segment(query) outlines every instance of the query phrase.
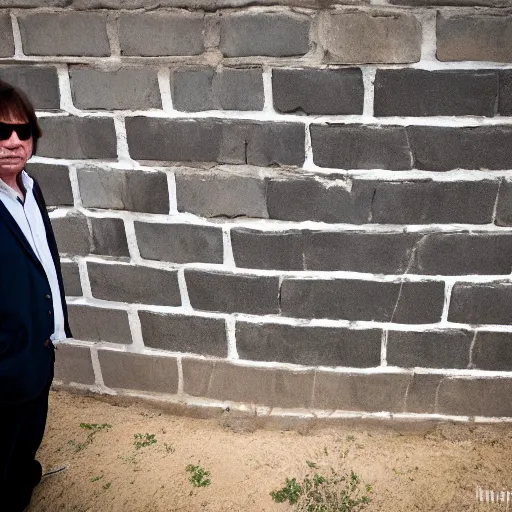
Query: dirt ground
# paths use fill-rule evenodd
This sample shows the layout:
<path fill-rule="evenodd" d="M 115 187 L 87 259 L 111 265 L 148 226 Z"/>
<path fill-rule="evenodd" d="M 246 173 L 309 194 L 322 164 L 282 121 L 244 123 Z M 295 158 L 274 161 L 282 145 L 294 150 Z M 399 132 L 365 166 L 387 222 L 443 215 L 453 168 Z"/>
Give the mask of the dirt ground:
<path fill-rule="evenodd" d="M 365 510 L 385 512 L 506 510 L 506 505 L 478 503 L 475 494 L 477 486 L 494 490 L 512 490 L 512 426 L 434 424 L 413 431 L 394 425 L 369 426 L 342 423 L 325 427 L 303 425 L 297 429 L 257 428 L 255 422 L 231 411 L 220 411 L 216 417 L 202 419 L 173 415 L 149 404 L 110 400 L 74 395 L 64 391 L 52 391 L 50 399 L 50 413 L 46 435 L 38 457 L 46 470 L 66 464 L 67 470 L 44 479 L 36 490 L 28 512 L 72 511 L 83 512 L 258 511 L 292 511 L 291 505 L 274 503 L 269 493 L 283 486 L 286 477 L 302 477 L 309 472 L 329 473 L 330 467 L 341 473 L 357 472 L 363 482 L 373 485 L 372 501 Z M 200 466 L 209 471 L 211 484 L 205 487 L 192 487 L 186 467 L 190 464 Z M 306 461 L 319 468 L 311 470 Z"/>

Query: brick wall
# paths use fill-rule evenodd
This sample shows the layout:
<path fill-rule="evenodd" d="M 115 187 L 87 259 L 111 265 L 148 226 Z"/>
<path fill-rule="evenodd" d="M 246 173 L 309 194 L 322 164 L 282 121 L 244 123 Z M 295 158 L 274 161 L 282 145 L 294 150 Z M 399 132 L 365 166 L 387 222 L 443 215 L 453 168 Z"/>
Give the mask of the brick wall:
<path fill-rule="evenodd" d="M 155 396 L 190 405 L 252 407 L 260 413 L 329 416 L 512 418 L 512 62 L 512 2 L 508 0 L 382 0 L 373 5 L 352 0 L 341 6 L 314 0 L 287 0 L 279 6 L 266 6 L 270 1 L 221 1 L 7 0 L 0 11 L 0 77 L 23 87 L 35 102 L 45 135 L 29 169 L 44 188 L 61 251 L 72 327 L 76 338 L 58 348 L 57 383 L 103 392 Z"/>

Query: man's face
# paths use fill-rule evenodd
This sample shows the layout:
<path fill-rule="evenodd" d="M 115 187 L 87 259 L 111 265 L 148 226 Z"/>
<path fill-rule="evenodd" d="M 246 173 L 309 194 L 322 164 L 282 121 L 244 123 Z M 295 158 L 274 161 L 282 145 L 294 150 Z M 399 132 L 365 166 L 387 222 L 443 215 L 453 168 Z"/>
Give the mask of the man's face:
<path fill-rule="evenodd" d="M 23 170 L 27 161 L 31 156 L 33 148 L 33 140 L 31 135 L 27 140 L 21 140 L 16 132 L 13 130 L 8 139 L 4 140 L 0 140 L 0 178 L 11 178 Z M 27 122 L 26 120 L 14 119 L 11 118 L 7 119 L 0 117 L 0 122 L 11 124 L 23 124 Z"/>

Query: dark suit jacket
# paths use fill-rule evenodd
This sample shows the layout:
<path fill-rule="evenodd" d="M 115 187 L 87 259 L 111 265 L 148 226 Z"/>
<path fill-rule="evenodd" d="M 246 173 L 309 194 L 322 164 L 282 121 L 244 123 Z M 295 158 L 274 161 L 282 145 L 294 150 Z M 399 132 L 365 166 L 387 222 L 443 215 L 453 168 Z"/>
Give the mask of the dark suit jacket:
<path fill-rule="evenodd" d="M 54 313 L 50 287 L 44 270 L 18 225 L 0 200 L 0 404 L 24 402 L 37 397 L 53 376 L 54 347 L 47 341 L 54 331 Z M 67 316 L 63 285 L 57 246 L 40 187 L 34 179 L 33 192 L 44 222 L 48 244 L 56 267 L 60 289 L 65 321 L 66 334 L 71 337 Z"/>

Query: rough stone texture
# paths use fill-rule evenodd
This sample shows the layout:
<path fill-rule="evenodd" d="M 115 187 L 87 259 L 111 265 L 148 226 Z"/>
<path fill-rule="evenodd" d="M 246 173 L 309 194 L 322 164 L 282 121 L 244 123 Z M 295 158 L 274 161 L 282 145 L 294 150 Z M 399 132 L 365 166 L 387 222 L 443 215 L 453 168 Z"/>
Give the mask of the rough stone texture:
<path fill-rule="evenodd" d="M 221 319 L 208 318 L 195 316 L 187 316 L 139 311 L 139 315 L 142 331 L 145 346 L 152 348 L 184 353 L 193 353 L 203 355 L 221 357 L 227 357 L 227 338 L 225 321 Z"/>
<path fill-rule="evenodd" d="M 500 126 L 460 127 L 442 127 L 408 126 L 407 132 L 414 156 L 415 168 L 434 171 L 445 171 L 458 168 L 467 169 L 488 169 L 492 170 L 509 169 L 512 158 L 512 127 L 507 125 Z"/>
<path fill-rule="evenodd" d="M 236 312 L 261 315 L 270 314 L 277 314 L 279 310 L 278 300 L 279 280 L 278 276 L 257 276 L 238 274 L 231 274 L 185 269 L 185 277 L 191 304 L 194 309 L 227 312 Z"/>
<path fill-rule="evenodd" d="M 489 275 L 502 275 L 509 274 L 512 270 L 512 234 L 498 234 L 439 233 L 424 235 L 415 247 L 414 257 L 411 261 L 409 273 L 437 275 L 470 275 L 474 274 Z"/>
<path fill-rule="evenodd" d="M 512 378 L 468 378 L 446 377 L 440 384 L 438 391 L 438 403 L 437 412 L 441 414 L 494 417 L 512 417 L 512 405 L 510 399 L 512 388 Z"/>
<path fill-rule="evenodd" d="M 499 96 L 498 111 L 500 115 L 505 116 L 512 116 L 512 70 L 500 70 L 499 89 Z"/>
<path fill-rule="evenodd" d="M 326 177 L 311 178 L 307 177 L 302 178 L 286 177 L 269 180 L 267 187 L 267 200 L 269 217 L 273 219 L 295 221 L 315 221 L 333 223 L 346 223 L 361 224 L 369 220 L 370 206 L 374 192 L 374 183 L 365 181 L 345 179 L 338 176 L 330 178 Z"/>
<path fill-rule="evenodd" d="M 11 18 L 9 12 L 2 12 L 0 15 L 0 32 L 2 33 L 2 37 L 0 40 L 0 57 L 10 57 L 14 55 L 14 42 L 12 30 L 12 23 Z"/>
<path fill-rule="evenodd" d="M 89 218 L 92 233 L 91 244 L 91 253 L 101 255 L 119 257 L 130 257 L 127 241 L 124 223 L 122 219 L 110 218 Z"/>
<path fill-rule="evenodd" d="M 414 374 L 408 386 L 404 408 L 404 412 L 423 414 L 431 414 L 435 413 L 436 394 L 438 389 L 439 384 L 443 378 L 443 375 L 439 374 Z"/>
<path fill-rule="evenodd" d="M 512 299 L 512 283 L 504 282 L 494 282 L 490 283 L 456 283 L 453 288 L 450 305 L 448 321 L 472 324 L 490 324 L 507 325 L 512 324 L 512 317 L 510 314 L 510 306 Z"/>
<path fill-rule="evenodd" d="M 208 110 L 262 110 L 264 103 L 262 69 L 249 69 L 222 68 L 218 72 L 212 68 L 204 67 L 196 69 L 176 69 L 172 75 L 171 86 L 174 109 L 190 112 Z"/>
<path fill-rule="evenodd" d="M 387 365 L 409 368 L 413 367 L 434 368 L 467 368 L 469 363 L 470 348 L 474 333 L 470 331 L 452 330 L 438 330 L 421 332 L 409 331 L 389 331 L 387 345 Z"/>
<path fill-rule="evenodd" d="M 175 56 L 198 55 L 204 52 L 203 30 L 204 26 L 204 16 L 200 14 L 189 14 L 184 11 L 178 14 L 165 12 L 124 13 L 119 16 L 119 37 L 122 55 L 129 56 Z"/>
<path fill-rule="evenodd" d="M 276 232 L 261 231 L 243 228 L 235 228 L 231 230 L 231 238 L 234 258 L 236 267 L 283 270 L 305 270 L 303 260 L 303 243 L 304 237 L 300 231 Z"/>
<path fill-rule="evenodd" d="M 481 14 L 456 14 L 452 15 L 438 14 L 437 21 L 437 58 L 442 61 L 481 61 L 512 62 L 512 20 L 510 16 L 501 16 L 494 14 L 489 15 Z"/>
<path fill-rule="evenodd" d="M 477 331 L 472 356 L 472 362 L 475 368 L 493 371 L 506 371 L 510 372 L 512 369 L 512 353 L 511 349 L 512 343 L 512 333 L 508 332 L 495 332 Z"/>
<path fill-rule="evenodd" d="M 68 167 L 60 165 L 33 163 L 29 163 L 26 167 L 27 172 L 38 182 L 43 192 L 45 201 L 48 206 L 68 206 L 73 205 L 74 201 L 71 186 Z"/>
<path fill-rule="evenodd" d="M 65 292 L 67 296 L 82 296 L 82 289 L 78 265 L 74 262 L 61 262 L 61 267 L 62 273 Z"/>
<path fill-rule="evenodd" d="M 361 69 L 285 69 L 273 68 L 272 73 L 272 86 L 274 107 L 278 112 L 289 113 L 301 112 L 306 114 L 347 115 L 359 115 L 363 113 L 363 105 L 364 89 Z"/>
<path fill-rule="evenodd" d="M 225 15 L 220 18 L 220 50 L 226 57 L 267 56 L 280 57 L 305 55 L 309 50 L 309 33 L 311 21 L 308 16 L 292 13 L 242 13 Z"/>
<path fill-rule="evenodd" d="M 419 324 L 439 322 L 443 306 L 444 296 L 444 282 L 385 282 L 335 279 L 331 280 L 304 280 L 285 277 L 281 287 L 281 308 L 283 315 L 304 318 L 322 318 Z"/>
<path fill-rule="evenodd" d="M 0 79 L 14 86 L 19 88 L 27 94 L 35 109 L 42 110 L 55 110 L 60 108 L 59 86 L 56 68 L 51 66 L 32 66 L 10 65 L 10 66 L 0 66 Z M 5 36 L 2 32 L 2 38 Z"/>
<path fill-rule="evenodd" d="M 74 383 L 92 385 L 95 383 L 95 378 L 92 364 L 91 353 L 89 347 L 81 346 L 75 346 L 64 343 L 59 343 L 58 349 L 55 353 L 55 380 L 64 382 L 65 384 Z"/>
<path fill-rule="evenodd" d="M 501 7 L 510 7 L 510 0 L 390 0 L 390 3 L 394 5 L 421 6 L 458 6 L 462 7 L 467 6 L 478 6 Z"/>
<path fill-rule="evenodd" d="M 317 371 L 315 381 L 313 407 L 315 408 L 332 410 L 378 412 L 384 411 L 395 412 L 402 412 L 406 390 L 411 377 L 403 374 L 377 374 L 363 375 Z"/>
<path fill-rule="evenodd" d="M 236 217 L 243 216 L 268 218 L 266 203 L 266 183 L 262 178 L 238 175 L 233 175 L 228 172 L 207 172 L 191 170 L 176 173 L 176 190 L 178 211 L 192 213 L 204 217 Z"/>
<path fill-rule="evenodd" d="M 486 224 L 492 222 L 495 201 L 499 185 L 499 181 L 484 180 L 478 181 L 445 182 L 419 181 L 405 182 L 373 182 L 375 192 L 372 197 L 370 220 L 375 223 L 392 224 L 464 223 L 473 224 Z"/>
<path fill-rule="evenodd" d="M 407 170 L 412 168 L 412 160 L 405 126 L 372 126 L 356 124 L 348 124 L 346 125 L 310 125 L 314 163 L 322 167 L 327 167 L 345 169 L 376 169 Z"/>
<path fill-rule="evenodd" d="M 132 110 L 156 108 L 162 108 L 156 69 L 148 68 L 124 68 L 114 71 L 104 71 L 88 68 L 74 67 L 70 68 L 70 77 L 73 100 L 75 106 L 80 109 L 128 109 Z"/>
<path fill-rule="evenodd" d="M 136 170 L 116 170 L 112 169 L 106 170 L 91 168 L 77 170 L 80 193 L 83 206 L 91 208 L 102 208 L 160 214 L 169 214 L 169 195 L 166 174 L 159 172 L 147 172 Z"/>
<path fill-rule="evenodd" d="M 19 14 L 17 17 L 20 28 L 24 54 L 29 55 L 70 56 L 87 56 L 100 57 L 110 55 L 110 47 L 106 27 L 107 15 L 99 12 L 69 12 L 58 12 L 60 13 L 46 12 Z"/>
<path fill-rule="evenodd" d="M 131 157 L 137 160 L 211 162 L 247 164 L 266 166 L 273 165 L 298 165 L 304 162 L 304 126 L 298 123 L 269 123 L 246 121 L 207 119 L 173 120 L 142 117 L 133 117 L 125 119 Z"/>
<path fill-rule="evenodd" d="M 100 159 L 113 159 L 117 157 L 117 142 L 113 119 L 103 118 L 81 118 L 69 116 L 63 117 L 58 116 L 38 119 L 44 134 L 38 144 L 38 156 L 58 158 L 81 159 L 95 158 Z"/>
<path fill-rule="evenodd" d="M 498 72 L 490 70 L 469 70 L 429 71 L 417 69 L 384 70 L 377 69 L 374 87 L 374 116 L 381 116 L 494 116 L 498 90 Z"/>
<path fill-rule="evenodd" d="M 337 270 L 383 274 L 400 274 L 406 272 L 409 266 L 413 249 L 420 238 L 419 234 L 389 233 L 341 232 L 314 232 L 307 235 L 304 256 L 306 270 L 321 271 L 332 271 Z"/>
<path fill-rule="evenodd" d="M 87 341 L 116 343 L 125 344 L 130 344 L 132 341 L 127 312 L 123 310 L 102 308 L 93 306 L 89 306 L 74 304 L 68 304 L 68 310 L 70 326 L 75 339 Z"/>
<path fill-rule="evenodd" d="M 184 392 L 189 395 L 210 398 L 220 400 L 287 408 L 310 408 L 313 387 L 314 371 L 295 371 L 264 368 L 248 367 L 221 361 L 210 361 L 188 358 L 184 358 L 182 362 L 183 370 Z"/>
<path fill-rule="evenodd" d="M 107 387 L 126 389 L 149 392 L 156 392 L 170 394 L 176 394 L 178 390 L 178 373 L 177 360 L 172 357 L 163 357 L 156 355 L 146 355 L 114 351 L 99 350 L 98 355 L 104 382 Z"/>
<path fill-rule="evenodd" d="M 72 213 L 65 216 L 52 219 L 52 226 L 58 246 L 60 254 L 80 255 L 84 256 L 90 253 L 91 249 L 90 233 L 86 217 L 80 213 Z"/>
<path fill-rule="evenodd" d="M 223 264 L 223 236 L 221 227 L 184 224 L 167 224 L 147 223 L 135 221 L 135 231 L 140 254 L 145 259 L 181 263 L 198 262 Z"/>
<path fill-rule="evenodd" d="M 311 366 L 375 367 L 380 365 L 380 357 L 382 332 L 378 329 L 360 330 L 341 328 L 310 327 L 279 324 L 260 324 L 245 322 L 237 322 L 236 327 L 237 351 L 241 359 L 264 361 L 273 361 Z"/>
<path fill-rule="evenodd" d="M 93 297 L 105 300 L 168 306 L 181 306 L 181 301 L 177 278 L 177 271 L 157 269 L 141 266 L 105 264 L 101 263 L 88 262 L 87 264 Z"/>
<path fill-rule="evenodd" d="M 498 204 L 496 214 L 496 224 L 499 226 L 512 226 L 512 209 L 509 207 L 512 203 L 512 181 L 507 180 L 503 180 L 500 187 L 499 191 Z"/>
<path fill-rule="evenodd" d="M 406 63 L 419 61 L 421 53 L 421 24 L 413 15 L 404 13 L 386 11 L 380 12 L 364 12 L 360 11 L 348 12 L 324 11 L 321 16 L 319 32 L 320 36 L 320 43 L 324 51 L 324 58 L 327 62 L 344 64 L 385 63 Z"/>

